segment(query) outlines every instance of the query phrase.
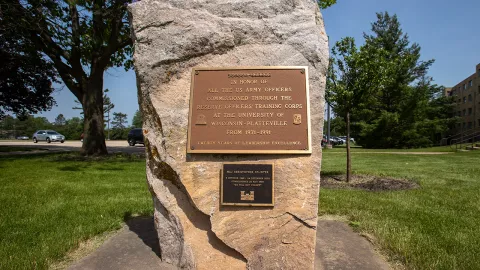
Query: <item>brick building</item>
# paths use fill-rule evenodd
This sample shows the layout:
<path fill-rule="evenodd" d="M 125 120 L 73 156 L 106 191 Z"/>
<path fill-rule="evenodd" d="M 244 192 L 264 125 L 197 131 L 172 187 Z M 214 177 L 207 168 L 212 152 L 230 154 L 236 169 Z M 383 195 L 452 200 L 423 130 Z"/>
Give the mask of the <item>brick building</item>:
<path fill-rule="evenodd" d="M 480 64 L 478 64 L 474 74 L 466 78 L 453 87 L 445 90 L 447 96 L 454 96 L 456 104 L 454 114 L 460 118 L 456 125 L 454 130 L 450 133 L 456 134 L 474 129 L 480 129 Z"/>

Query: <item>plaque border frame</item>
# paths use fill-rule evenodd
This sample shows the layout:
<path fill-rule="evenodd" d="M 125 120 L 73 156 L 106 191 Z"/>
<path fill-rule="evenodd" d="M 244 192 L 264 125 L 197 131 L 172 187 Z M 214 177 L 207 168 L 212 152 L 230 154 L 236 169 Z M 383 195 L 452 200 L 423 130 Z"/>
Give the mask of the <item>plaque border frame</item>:
<path fill-rule="evenodd" d="M 204 154 L 312 154 L 311 125 L 310 109 L 309 84 L 309 77 L 308 66 L 240 66 L 236 67 L 196 67 L 192 68 L 191 74 L 190 93 L 188 122 L 187 141 L 186 149 L 187 154 L 197 154 L 195 153 Z M 197 71 L 213 71 L 236 70 L 285 70 L 283 69 L 296 70 L 304 70 L 306 82 L 305 86 L 307 113 L 307 126 L 308 130 L 307 135 L 307 148 L 303 150 L 232 150 L 195 150 L 191 148 L 192 108 L 193 110 L 193 95 L 194 79 Z"/>
<path fill-rule="evenodd" d="M 259 207 L 274 207 L 275 199 L 275 164 L 272 162 L 225 162 L 223 163 L 222 164 L 221 172 L 220 185 L 220 206 L 247 206 L 254 207 L 258 206 Z M 250 165 L 263 164 L 272 165 L 272 199 L 271 204 L 266 204 L 262 203 L 262 204 L 240 203 L 224 203 L 223 199 L 224 199 L 223 189 L 223 185 L 224 167 L 225 164 L 238 164 L 243 165 L 241 164 Z"/>

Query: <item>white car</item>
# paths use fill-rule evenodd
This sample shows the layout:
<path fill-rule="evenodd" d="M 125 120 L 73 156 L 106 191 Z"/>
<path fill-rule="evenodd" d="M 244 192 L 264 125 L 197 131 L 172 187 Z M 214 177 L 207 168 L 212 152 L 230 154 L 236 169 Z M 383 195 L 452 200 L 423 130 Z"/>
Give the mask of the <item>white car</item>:
<path fill-rule="evenodd" d="M 53 130 L 37 130 L 32 136 L 34 144 L 35 143 L 37 143 L 39 141 L 45 141 L 48 143 L 49 143 L 57 141 L 64 143 L 65 139 L 65 136 Z"/>

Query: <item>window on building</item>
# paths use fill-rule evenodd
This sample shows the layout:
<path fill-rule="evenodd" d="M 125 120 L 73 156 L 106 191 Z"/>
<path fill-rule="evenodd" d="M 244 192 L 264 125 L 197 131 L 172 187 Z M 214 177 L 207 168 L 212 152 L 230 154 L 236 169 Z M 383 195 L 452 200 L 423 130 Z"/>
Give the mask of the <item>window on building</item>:
<path fill-rule="evenodd" d="M 463 97 L 463 103 L 466 103 L 466 97 Z"/>
<path fill-rule="evenodd" d="M 461 99 L 458 99 L 458 103 L 461 103 Z M 480 92 L 480 89 L 479 90 Z"/>
<path fill-rule="evenodd" d="M 468 115 L 472 115 L 472 108 L 468 108 Z"/>
<path fill-rule="evenodd" d="M 458 111 L 457 114 L 457 116 L 461 116 L 461 111 Z"/>
<path fill-rule="evenodd" d="M 468 127 L 466 128 L 471 129 L 472 127 L 472 122 L 468 122 Z"/>
<path fill-rule="evenodd" d="M 470 80 L 468 84 L 469 87 L 472 87 L 472 80 Z"/>
<path fill-rule="evenodd" d="M 463 122 L 463 129 L 467 128 L 466 127 L 466 122 Z"/>
<path fill-rule="evenodd" d="M 469 102 L 472 102 L 472 96 L 473 95 L 469 94 L 468 99 Z"/>
<path fill-rule="evenodd" d="M 467 87 L 466 86 L 468 85 L 464 84 L 463 87 L 464 91 Z"/>
<path fill-rule="evenodd" d="M 466 114 L 466 109 L 463 109 L 463 116 L 467 115 Z"/>

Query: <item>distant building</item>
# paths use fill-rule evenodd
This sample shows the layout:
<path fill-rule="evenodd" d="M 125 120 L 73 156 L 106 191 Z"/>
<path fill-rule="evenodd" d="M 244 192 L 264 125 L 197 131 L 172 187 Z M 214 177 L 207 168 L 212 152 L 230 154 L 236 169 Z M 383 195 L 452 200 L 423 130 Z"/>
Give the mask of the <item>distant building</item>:
<path fill-rule="evenodd" d="M 454 114 L 461 118 L 456 124 L 455 128 L 452 133 L 456 134 L 465 131 L 478 128 L 480 127 L 480 63 L 476 67 L 476 72 L 472 75 L 463 80 L 453 87 L 445 89 L 445 96 L 454 96 L 456 104 Z"/>

